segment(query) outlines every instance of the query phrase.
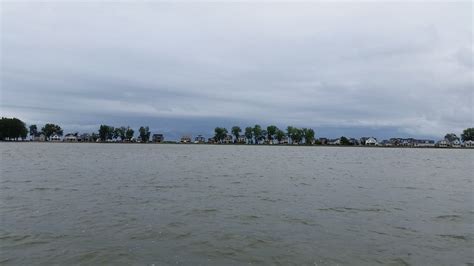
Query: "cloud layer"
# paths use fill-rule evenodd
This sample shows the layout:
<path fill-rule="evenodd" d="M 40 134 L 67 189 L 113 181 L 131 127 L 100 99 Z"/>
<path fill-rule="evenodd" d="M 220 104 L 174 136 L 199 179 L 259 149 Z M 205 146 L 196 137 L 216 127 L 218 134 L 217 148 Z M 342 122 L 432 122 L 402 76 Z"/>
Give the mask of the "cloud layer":
<path fill-rule="evenodd" d="M 332 136 L 355 128 L 359 134 L 395 134 L 419 136 L 438 136 L 451 131 L 456 132 L 473 125 L 473 28 L 471 3 L 298 3 L 159 3 L 2 3 L 1 38 L 1 115 L 16 116 L 30 123 L 58 122 L 68 129 L 93 130 L 99 124 L 134 125 L 149 124 L 153 129 L 172 133 L 191 132 L 212 131 L 213 125 L 239 123 L 243 126 L 255 123 L 314 127 Z"/>

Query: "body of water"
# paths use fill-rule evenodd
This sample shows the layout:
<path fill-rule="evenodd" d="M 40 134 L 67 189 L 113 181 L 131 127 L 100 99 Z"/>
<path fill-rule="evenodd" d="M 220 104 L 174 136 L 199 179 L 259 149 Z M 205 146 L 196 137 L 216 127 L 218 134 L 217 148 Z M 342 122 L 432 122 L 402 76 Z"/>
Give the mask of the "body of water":
<path fill-rule="evenodd" d="M 0 264 L 156 264 L 216 265 L 243 264 L 311 265 L 373 265 L 380 264 L 403 265 L 465 265 L 473 262 L 474 215 L 473 204 L 473 150 L 317 147 L 105 144 L 0 143 L 1 159 L 0 200 Z"/>

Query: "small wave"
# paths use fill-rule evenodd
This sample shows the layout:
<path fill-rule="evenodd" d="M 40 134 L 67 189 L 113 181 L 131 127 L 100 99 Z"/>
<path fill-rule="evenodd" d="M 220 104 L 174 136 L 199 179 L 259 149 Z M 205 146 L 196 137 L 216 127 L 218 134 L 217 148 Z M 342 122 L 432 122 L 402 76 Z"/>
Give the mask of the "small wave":
<path fill-rule="evenodd" d="M 316 210 L 322 211 L 326 211 L 345 212 L 347 211 L 352 212 L 391 212 L 387 210 L 379 208 L 360 208 L 342 207 L 333 207 L 329 208 L 321 208 Z"/>
<path fill-rule="evenodd" d="M 444 220 L 455 221 L 459 221 L 463 218 L 461 216 L 457 215 L 441 215 L 436 217 L 433 219 L 438 220 Z"/>
<path fill-rule="evenodd" d="M 444 234 L 442 235 L 437 235 L 444 238 L 445 238 L 457 240 L 461 240 L 466 241 L 469 239 L 465 236 L 461 235 L 453 235 L 449 234 L 445 235 Z"/>

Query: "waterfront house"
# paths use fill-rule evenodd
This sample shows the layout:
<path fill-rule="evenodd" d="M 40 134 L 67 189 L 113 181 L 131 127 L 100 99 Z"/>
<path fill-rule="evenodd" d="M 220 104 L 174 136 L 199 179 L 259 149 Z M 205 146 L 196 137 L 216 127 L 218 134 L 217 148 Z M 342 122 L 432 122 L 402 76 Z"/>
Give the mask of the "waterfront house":
<path fill-rule="evenodd" d="M 453 147 L 457 148 L 461 147 L 461 142 L 457 139 L 455 140 L 451 142 L 450 141 L 450 146 Z"/>
<path fill-rule="evenodd" d="M 341 143 L 341 142 L 340 138 L 336 139 L 333 139 L 328 141 L 328 144 L 331 145 L 340 145 Z"/>
<path fill-rule="evenodd" d="M 59 135 L 58 134 L 54 134 L 50 137 L 50 141 L 60 141 L 61 139 Z"/>
<path fill-rule="evenodd" d="M 468 140 L 464 142 L 464 147 L 469 148 L 474 148 L 474 141 L 472 140 Z"/>
<path fill-rule="evenodd" d="M 90 134 L 86 133 L 83 134 L 82 133 L 78 139 L 78 141 L 83 142 L 92 142 L 93 140 L 92 136 Z"/>
<path fill-rule="evenodd" d="M 237 142 L 241 144 L 245 144 L 247 140 L 245 136 L 246 135 L 239 135 L 238 140 L 237 138 Z"/>
<path fill-rule="evenodd" d="M 285 135 L 279 143 L 280 144 L 288 144 L 289 142 L 289 138 L 286 136 Z"/>
<path fill-rule="evenodd" d="M 180 140 L 180 142 L 185 144 L 187 143 L 191 143 L 192 141 L 191 136 L 185 135 L 186 136 L 182 136 Z"/>
<path fill-rule="evenodd" d="M 441 148 L 445 148 L 450 146 L 448 141 L 446 140 L 441 140 L 437 142 L 436 145 L 436 146 Z"/>
<path fill-rule="evenodd" d="M 423 140 L 415 140 L 414 146 L 417 147 L 434 147 L 435 145 L 435 141 L 433 140 L 425 140 L 421 139 Z"/>
<path fill-rule="evenodd" d="M 163 142 L 164 140 L 164 135 L 162 134 L 153 134 L 152 137 L 152 142 L 159 143 Z"/>
<path fill-rule="evenodd" d="M 201 135 L 197 135 L 199 136 L 195 137 L 195 139 L 194 143 L 201 144 L 206 142 L 206 138 Z"/>
<path fill-rule="evenodd" d="M 65 142 L 78 142 L 78 133 L 70 133 L 66 134 L 63 140 Z"/>
<path fill-rule="evenodd" d="M 43 142 L 46 141 L 46 137 L 45 134 L 41 133 L 33 137 L 33 141 Z"/>
<path fill-rule="evenodd" d="M 329 141 L 327 138 L 319 138 L 319 141 L 321 145 L 327 145 Z"/>
<path fill-rule="evenodd" d="M 377 138 L 371 137 L 370 137 L 365 141 L 365 145 L 370 146 L 377 146 L 378 144 L 378 143 L 376 139 Z"/>
<path fill-rule="evenodd" d="M 208 143 L 211 144 L 215 144 L 216 142 L 214 138 L 208 138 Z"/>
<path fill-rule="evenodd" d="M 233 136 L 229 134 L 230 135 L 227 135 L 224 139 L 223 143 L 230 144 L 228 143 L 233 143 Z"/>

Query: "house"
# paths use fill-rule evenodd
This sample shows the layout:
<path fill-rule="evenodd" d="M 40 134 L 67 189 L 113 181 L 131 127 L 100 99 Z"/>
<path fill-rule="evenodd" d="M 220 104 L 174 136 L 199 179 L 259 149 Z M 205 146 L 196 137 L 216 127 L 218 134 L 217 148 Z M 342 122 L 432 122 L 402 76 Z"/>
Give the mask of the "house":
<path fill-rule="evenodd" d="M 474 141 L 472 140 L 466 140 L 468 141 L 464 141 L 464 147 L 469 148 L 474 148 Z"/>
<path fill-rule="evenodd" d="M 206 138 L 201 135 L 197 135 L 199 136 L 195 137 L 195 139 L 194 143 L 201 144 L 206 142 Z"/>
<path fill-rule="evenodd" d="M 423 140 L 415 140 L 414 146 L 417 147 L 434 147 L 435 145 L 435 141 L 433 140 L 425 140 L 421 139 Z"/>
<path fill-rule="evenodd" d="M 341 143 L 341 142 L 340 138 L 336 139 L 333 139 L 328 141 L 328 144 L 331 145 L 340 145 Z"/>
<path fill-rule="evenodd" d="M 377 146 L 378 144 L 378 143 L 376 139 L 377 138 L 371 137 L 370 137 L 365 141 L 365 145 L 370 146 Z"/>
<path fill-rule="evenodd" d="M 461 146 L 461 142 L 457 139 L 453 141 L 451 143 L 450 141 L 450 146 L 456 148 L 462 147 Z"/>
<path fill-rule="evenodd" d="M 181 143 L 186 143 L 184 144 L 188 143 L 191 143 L 192 141 L 191 136 L 185 135 L 186 136 L 182 136 L 180 140 Z"/>
<path fill-rule="evenodd" d="M 36 134 L 33 138 L 33 141 L 43 142 L 46 141 L 46 137 L 45 134 L 41 133 L 37 135 Z"/>
<path fill-rule="evenodd" d="M 329 141 L 327 138 L 319 138 L 319 141 L 321 145 L 327 145 Z"/>
<path fill-rule="evenodd" d="M 164 140 L 164 135 L 162 134 L 153 134 L 152 137 L 152 142 L 159 143 L 163 142 Z"/>
<path fill-rule="evenodd" d="M 78 141 L 81 142 L 93 142 L 93 136 L 87 133 L 83 133 L 85 134 L 81 134 L 78 138 Z"/>
<path fill-rule="evenodd" d="M 223 143 L 230 144 L 228 143 L 233 143 L 233 136 L 231 135 L 227 135 L 224 139 Z"/>
<path fill-rule="evenodd" d="M 60 141 L 61 139 L 59 135 L 55 133 L 56 134 L 54 134 L 50 137 L 50 141 Z"/>
<path fill-rule="evenodd" d="M 211 144 L 215 144 L 216 142 L 214 138 L 208 138 L 208 143 Z"/>
<path fill-rule="evenodd" d="M 445 148 L 450 146 L 450 143 L 446 140 L 440 140 L 442 141 L 438 141 L 436 144 L 436 146 L 441 148 Z"/>
<path fill-rule="evenodd" d="M 238 143 L 245 144 L 247 140 L 245 136 L 246 135 L 239 135 L 238 139 L 237 140 Z"/>
<path fill-rule="evenodd" d="M 284 136 L 279 143 L 280 144 L 288 144 L 289 142 L 289 138 L 286 136 Z"/>
<path fill-rule="evenodd" d="M 66 134 L 63 140 L 65 142 L 78 142 L 78 133 L 70 133 Z"/>
<path fill-rule="evenodd" d="M 359 145 L 360 144 L 359 140 L 358 140 L 354 138 L 350 138 L 349 141 L 350 145 Z"/>

